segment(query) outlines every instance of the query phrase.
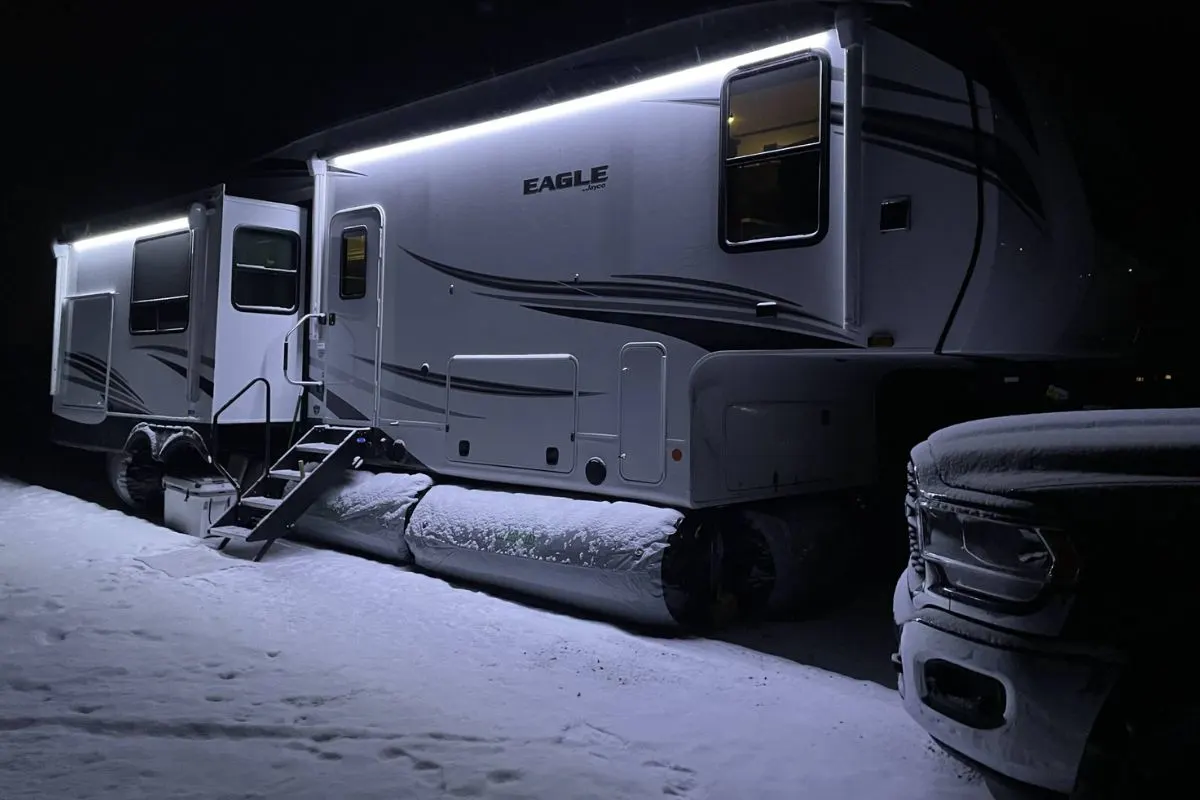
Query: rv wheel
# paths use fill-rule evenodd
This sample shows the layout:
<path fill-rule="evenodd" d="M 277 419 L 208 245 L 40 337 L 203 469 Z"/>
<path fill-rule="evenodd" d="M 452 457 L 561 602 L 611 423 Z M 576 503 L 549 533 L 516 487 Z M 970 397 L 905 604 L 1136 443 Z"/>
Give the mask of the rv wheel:
<path fill-rule="evenodd" d="M 127 453 L 109 453 L 106 464 L 108 481 L 115 494 L 128 507 L 135 512 L 141 514 L 151 512 L 162 500 L 162 469 L 160 465 L 146 458 L 138 458 Z"/>

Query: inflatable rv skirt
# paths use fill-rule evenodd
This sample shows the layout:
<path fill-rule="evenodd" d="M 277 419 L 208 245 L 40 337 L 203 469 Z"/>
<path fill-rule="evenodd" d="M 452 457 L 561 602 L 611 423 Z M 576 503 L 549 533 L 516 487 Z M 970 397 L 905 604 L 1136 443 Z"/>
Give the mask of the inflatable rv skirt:
<path fill-rule="evenodd" d="M 778 602 L 785 591 L 775 577 L 775 549 L 766 536 L 720 537 L 718 525 L 693 523 L 677 510 L 620 501 L 589 500 L 432 484 L 426 475 L 348 472 L 343 484 L 325 493 L 295 524 L 296 537 L 350 549 L 401 564 L 412 562 L 429 573 L 510 591 L 637 625 L 705 627 Z"/>

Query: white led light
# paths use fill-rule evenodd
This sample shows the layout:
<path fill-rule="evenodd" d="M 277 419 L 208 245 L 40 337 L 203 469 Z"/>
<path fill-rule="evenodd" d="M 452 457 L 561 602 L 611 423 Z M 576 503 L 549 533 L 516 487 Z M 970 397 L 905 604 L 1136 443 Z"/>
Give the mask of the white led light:
<path fill-rule="evenodd" d="M 130 241 L 140 238 L 187 230 L 190 225 L 186 216 L 109 233 L 79 240 L 70 245 L 77 251 L 93 249 L 125 241 Z"/>
<path fill-rule="evenodd" d="M 721 78 L 734 69 L 751 64 L 783 57 L 814 48 L 827 48 L 833 36 L 829 31 L 791 41 L 594 94 L 467 126 L 338 156 L 329 160 L 332 166 L 351 169 L 397 156 L 542 122 L 621 102 L 631 101 L 681 88 L 703 80 Z"/>

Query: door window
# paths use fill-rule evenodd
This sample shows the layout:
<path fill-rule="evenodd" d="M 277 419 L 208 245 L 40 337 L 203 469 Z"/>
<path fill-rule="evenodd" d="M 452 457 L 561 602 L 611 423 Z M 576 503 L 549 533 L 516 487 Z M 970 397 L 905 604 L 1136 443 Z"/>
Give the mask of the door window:
<path fill-rule="evenodd" d="M 359 226 L 345 229 L 341 235 L 341 246 L 339 294 L 342 299 L 357 299 L 366 297 L 368 253 L 368 233 L 366 227 Z"/>

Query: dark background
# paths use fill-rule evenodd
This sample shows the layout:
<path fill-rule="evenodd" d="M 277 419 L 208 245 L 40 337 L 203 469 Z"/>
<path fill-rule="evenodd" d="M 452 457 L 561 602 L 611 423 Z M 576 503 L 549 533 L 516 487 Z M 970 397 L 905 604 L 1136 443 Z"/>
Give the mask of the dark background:
<path fill-rule="evenodd" d="M 735 3 L 670 0 L 516 0 L 409 2 L 371 7 L 359 4 L 189 3 L 103 3 L 42 0 L 41 4 L 7 5 L 0 12 L 5 106 L 2 257 L 4 340 L 4 453 L 24 460 L 46 440 L 54 264 L 49 248 L 62 223 L 139 205 L 222 181 L 223 172 L 333 123 L 419 98 L 694 13 Z M 1087 187 L 1097 230 L 1139 259 L 1129 298 L 1142 317 L 1142 349 L 1171 365 L 1192 359 L 1183 326 L 1200 285 L 1185 246 L 1189 193 L 1174 187 L 1192 172 L 1182 141 L 1189 132 L 1179 82 L 1185 55 L 1171 35 L 1186 28 L 1185 12 L 1134 14 L 1129 5 L 977 0 L 969 6 L 1036 69 L 1064 114 Z"/>

